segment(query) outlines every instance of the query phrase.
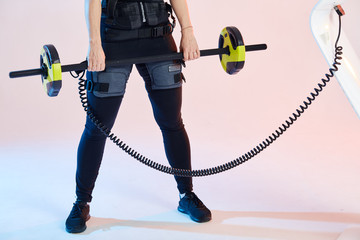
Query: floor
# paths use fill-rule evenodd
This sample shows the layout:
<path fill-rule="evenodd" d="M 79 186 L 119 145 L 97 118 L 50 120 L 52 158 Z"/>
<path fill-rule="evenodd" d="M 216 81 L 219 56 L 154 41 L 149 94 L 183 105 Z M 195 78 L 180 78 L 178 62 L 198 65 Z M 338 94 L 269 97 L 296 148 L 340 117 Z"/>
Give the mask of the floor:
<path fill-rule="evenodd" d="M 360 239 L 360 208 L 359 171 L 360 167 L 358 147 L 353 141 L 358 137 L 349 132 L 332 140 L 330 135 L 319 135 L 315 134 L 304 137 L 297 132 L 290 132 L 253 159 L 230 171 L 213 176 L 194 179 L 195 191 L 208 207 L 212 210 L 213 218 L 211 222 L 202 224 L 194 223 L 186 216 L 176 211 L 178 198 L 173 177 L 150 169 L 131 159 L 113 145 L 108 143 L 91 205 L 91 218 L 84 233 L 71 235 L 65 232 L 64 223 L 75 198 L 74 189 L 75 157 L 77 140 L 27 141 L 10 144 L 2 144 L 0 151 L 1 166 L 0 173 L 0 190 L 2 194 L 0 209 L 0 240 L 31 239 L 220 239 L 262 239 L 311 240 Z M 219 146 L 215 143 L 194 140 L 193 155 L 201 161 L 194 163 L 194 168 L 210 167 L 225 162 L 223 155 L 229 162 L 235 146 Z M 147 143 L 143 149 L 149 156 L 161 156 L 162 152 L 157 145 L 148 139 L 142 139 L 142 143 Z M 236 143 L 247 145 L 246 141 Z"/>

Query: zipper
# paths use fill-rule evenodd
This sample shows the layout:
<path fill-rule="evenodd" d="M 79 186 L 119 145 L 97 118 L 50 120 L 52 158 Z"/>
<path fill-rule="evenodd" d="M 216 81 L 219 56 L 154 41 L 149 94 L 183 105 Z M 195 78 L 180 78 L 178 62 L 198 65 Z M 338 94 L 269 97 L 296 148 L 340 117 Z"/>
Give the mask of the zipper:
<path fill-rule="evenodd" d="M 140 2 L 141 11 L 142 15 L 142 20 L 144 24 L 146 21 L 145 13 L 144 9 L 143 2 Z"/>

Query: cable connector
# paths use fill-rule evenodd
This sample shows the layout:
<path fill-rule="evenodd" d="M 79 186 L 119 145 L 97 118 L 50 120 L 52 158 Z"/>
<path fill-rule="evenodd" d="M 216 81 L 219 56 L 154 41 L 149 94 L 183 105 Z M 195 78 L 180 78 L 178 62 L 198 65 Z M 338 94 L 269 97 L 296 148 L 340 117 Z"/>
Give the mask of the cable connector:
<path fill-rule="evenodd" d="M 334 8 L 338 15 L 341 16 L 345 15 L 345 11 L 343 9 L 341 5 L 336 5 Z"/>

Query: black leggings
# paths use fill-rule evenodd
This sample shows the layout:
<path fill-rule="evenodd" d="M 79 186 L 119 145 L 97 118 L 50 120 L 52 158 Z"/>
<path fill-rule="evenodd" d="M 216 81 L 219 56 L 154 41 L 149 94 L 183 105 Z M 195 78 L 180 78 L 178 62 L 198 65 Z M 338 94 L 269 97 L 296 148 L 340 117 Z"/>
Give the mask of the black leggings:
<path fill-rule="evenodd" d="M 170 165 L 175 168 L 187 169 L 191 169 L 190 147 L 189 140 L 181 117 L 182 87 L 163 90 L 152 90 L 150 77 L 145 65 L 141 64 L 137 64 L 136 66 L 140 74 L 144 79 L 147 92 L 152 106 L 155 119 L 162 132 L 163 139 L 166 155 Z M 91 120 L 87 117 L 84 131 L 82 135 L 78 149 L 76 180 L 76 192 L 78 200 L 89 202 L 92 200 L 92 193 L 99 170 L 103 155 L 106 140 L 106 136 L 93 124 Z M 95 97 L 92 93 L 88 93 L 89 104 L 98 119 L 110 129 L 113 127 L 123 96 L 103 98 Z M 177 183 L 177 187 L 180 193 L 183 193 L 192 191 L 192 178 L 186 177 L 175 177 Z"/>

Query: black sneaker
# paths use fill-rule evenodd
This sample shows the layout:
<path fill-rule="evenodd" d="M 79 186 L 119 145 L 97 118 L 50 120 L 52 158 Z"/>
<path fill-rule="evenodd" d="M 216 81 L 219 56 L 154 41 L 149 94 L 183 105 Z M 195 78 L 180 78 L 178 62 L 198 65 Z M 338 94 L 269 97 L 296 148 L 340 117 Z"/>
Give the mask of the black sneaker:
<path fill-rule="evenodd" d="M 193 221 L 201 223 L 210 221 L 211 219 L 211 212 L 193 192 L 189 192 L 191 193 L 186 193 L 186 195 L 180 199 L 179 203 L 178 210 L 179 211 L 183 213 L 188 214 Z"/>
<path fill-rule="evenodd" d="M 89 212 L 90 210 L 90 206 L 85 202 L 76 201 L 74 204 L 72 209 L 66 221 L 66 231 L 70 233 L 80 233 L 86 230 L 86 223 L 90 218 Z"/>

